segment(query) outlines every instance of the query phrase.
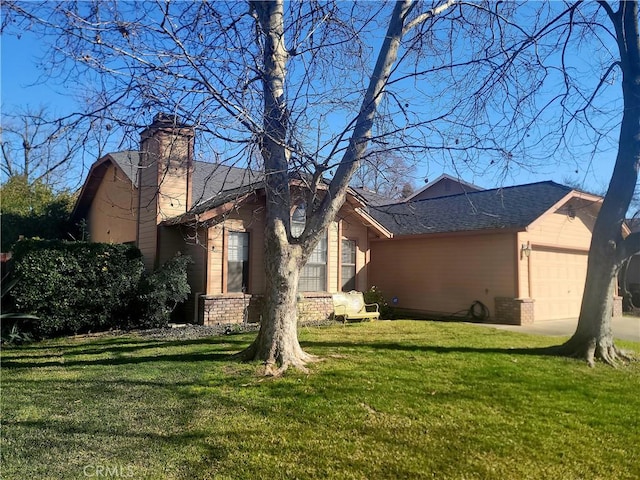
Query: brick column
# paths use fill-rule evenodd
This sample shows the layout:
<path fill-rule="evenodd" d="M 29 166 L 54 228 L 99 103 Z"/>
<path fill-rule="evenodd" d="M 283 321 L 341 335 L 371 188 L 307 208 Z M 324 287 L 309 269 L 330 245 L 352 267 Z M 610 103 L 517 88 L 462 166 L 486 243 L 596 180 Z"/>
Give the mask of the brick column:
<path fill-rule="evenodd" d="M 534 300 L 529 298 L 495 297 L 495 312 L 493 318 L 496 323 L 518 325 L 534 324 Z"/>

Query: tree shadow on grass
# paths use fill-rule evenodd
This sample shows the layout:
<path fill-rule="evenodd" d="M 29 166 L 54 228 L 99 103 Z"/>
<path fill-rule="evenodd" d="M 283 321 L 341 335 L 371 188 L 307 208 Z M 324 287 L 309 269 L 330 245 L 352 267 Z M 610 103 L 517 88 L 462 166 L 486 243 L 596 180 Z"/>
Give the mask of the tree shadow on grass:
<path fill-rule="evenodd" d="M 54 367 L 68 367 L 102 365 L 109 366 L 155 362 L 181 362 L 226 361 L 231 360 L 237 352 L 248 345 L 247 340 L 234 339 L 227 337 L 215 337 L 190 340 L 154 341 L 131 341 L 124 343 L 120 342 L 115 344 L 110 342 L 101 344 L 90 343 L 80 346 L 51 345 L 48 350 L 61 351 L 60 355 L 55 353 L 32 355 L 21 355 L 22 349 L 17 349 L 4 352 L 2 363 L 2 368 L 17 369 L 24 369 Z M 168 349 L 176 347 L 195 347 L 211 347 L 205 351 L 186 353 L 172 353 L 140 356 L 135 353 L 148 349 Z M 74 358 L 85 355 L 110 355 L 106 358 Z"/>
<path fill-rule="evenodd" d="M 455 353 L 491 353 L 517 355 L 548 356 L 561 356 L 560 346 L 556 345 L 547 347 L 483 347 L 461 346 L 421 345 L 417 345 L 404 343 L 374 342 L 357 342 L 359 343 L 341 342 L 305 341 L 300 343 L 305 348 L 328 348 L 332 349 L 339 348 L 364 348 L 376 350 L 387 350 L 398 351 L 446 354 Z"/>

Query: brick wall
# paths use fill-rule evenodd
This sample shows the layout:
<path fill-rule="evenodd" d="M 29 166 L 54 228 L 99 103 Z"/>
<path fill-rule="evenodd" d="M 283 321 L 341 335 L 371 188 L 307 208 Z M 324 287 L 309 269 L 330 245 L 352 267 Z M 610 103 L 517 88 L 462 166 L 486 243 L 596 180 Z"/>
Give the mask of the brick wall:
<path fill-rule="evenodd" d="M 230 294 L 201 296 L 199 300 L 199 319 L 201 324 L 208 325 L 232 323 L 259 323 L 261 319 L 263 299 L 262 295 L 256 295 L 237 293 Z M 299 321 L 318 321 L 327 319 L 333 312 L 332 295 L 327 293 L 306 293 L 299 295 L 298 306 L 298 315 Z"/>
<path fill-rule="evenodd" d="M 532 324 L 534 321 L 534 300 L 526 298 L 495 297 L 495 306 L 494 321 L 497 323 L 506 324 L 521 325 Z"/>

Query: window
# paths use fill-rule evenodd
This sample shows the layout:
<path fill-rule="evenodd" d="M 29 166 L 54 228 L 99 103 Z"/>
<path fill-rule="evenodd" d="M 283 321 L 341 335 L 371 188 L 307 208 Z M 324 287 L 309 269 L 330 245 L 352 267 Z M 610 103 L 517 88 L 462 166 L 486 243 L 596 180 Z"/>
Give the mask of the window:
<path fill-rule="evenodd" d="M 342 287 L 342 291 L 350 291 L 356 289 L 356 242 L 353 240 L 347 240 L 343 239 L 342 242 L 341 265 Z"/>
<path fill-rule="evenodd" d="M 228 239 L 228 257 L 227 280 L 227 292 L 244 292 L 248 291 L 249 265 L 249 233 L 245 232 L 229 232 Z"/>
<path fill-rule="evenodd" d="M 305 292 L 320 291 L 326 291 L 327 251 L 327 238 L 325 234 L 318 243 L 310 255 L 300 274 L 298 286 L 299 291 Z M 299 205 L 293 212 L 291 220 L 291 232 L 293 236 L 299 236 L 304 229 L 306 221 L 306 213 L 304 205 Z"/>

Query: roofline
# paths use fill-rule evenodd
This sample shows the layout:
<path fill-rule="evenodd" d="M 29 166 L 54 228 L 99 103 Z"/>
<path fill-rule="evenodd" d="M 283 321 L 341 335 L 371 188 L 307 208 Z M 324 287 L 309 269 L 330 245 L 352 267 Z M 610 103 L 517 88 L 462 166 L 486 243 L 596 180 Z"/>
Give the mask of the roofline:
<path fill-rule="evenodd" d="M 405 199 L 403 201 L 409 201 L 426 190 L 434 185 L 440 181 L 444 179 L 448 179 L 459 183 L 463 185 L 475 189 L 473 190 L 484 191 L 485 189 L 481 187 L 471 183 L 452 176 L 444 173 L 438 177 L 434 180 L 428 183 L 423 187 Z"/>
<path fill-rule="evenodd" d="M 394 234 L 390 239 L 397 240 L 416 240 L 428 238 L 430 239 L 454 236 L 459 236 L 461 237 L 478 235 L 501 234 L 513 234 L 526 231 L 524 227 L 510 227 L 508 228 L 493 228 L 470 230 L 466 230 L 442 232 L 425 233 L 415 234 L 404 234 L 398 235 Z M 388 239 L 371 239 L 371 241 L 382 241 Z"/>
<path fill-rule="evenodd" d="M 376 220 L 367 212 L 359 207 L 357 207 L 352 210 L 368 223 L 366 226 L 374 228 L 380 235 L 388 239 L 393 238 L 393 233 Z"/>
<path fill-rule="evenodd" d="M 217 206 L 200 213 L 190 213 L 188 212 L 172 218 L 163 221 L 159 225 L 166 226 L 170 226 L 190 223 L 192 222 L 203 223 L 226 213 L 243 202 L 249 197 L 256 194 L 259 189 L 255 189 L 241 195 L 232 200 L 223 203 Z"/>
<path fill-rule="evenodd" d="M 542 213 L 526 227 L 528 231 L 528 229 L 535 226 L 546 215 L 555 211 L 568 202 L 572 198 L 577 198 L 601 204 L 603 200 L 603 198 L 599 196 L 580 191 L 580 190 L 573 189 Z"/>
<path fill-rule="evenodd" d="M 233 199 L 199 214 L 188 212 L 161 222 L 160 225 L 167 226 L 178 225 L 193 222 L 202 223 L 222 215 L 229 211 L 233 208 L 245 202 L 248 198 L 259 194 L 260 191 L 265 191 L 263 186 L 253 189 Z M 357 205 L 350 205 L 353 211 L 366 222 L 366 226 L 375 229 L 378 234 L 386 238 L 391 238 L 393 234 L 364 210 L 363 211 L 364 204 L 354 195 L 348 191 L 347 193 L 351 198 L 357 202 Z"/>
<path fill-rule="evenodd" d="M 92 164 L 78 196 L 70 216 L 71 219 L 74 219 L 78 213 L 82 199 L 86 192 L 90 183 L 95 179 L 104 178 L 105 169 L 100 175 L 95 175 L 98 169 L 108 163 L 110 163 L 126 177 L 129 178 L 128 176 L 113 157 L 113 154 L 122 152 L 110 152 L 99 158 Z M 138 186 L 132 180 L 131 182 L 132 186 L 137 190 Z"/>

